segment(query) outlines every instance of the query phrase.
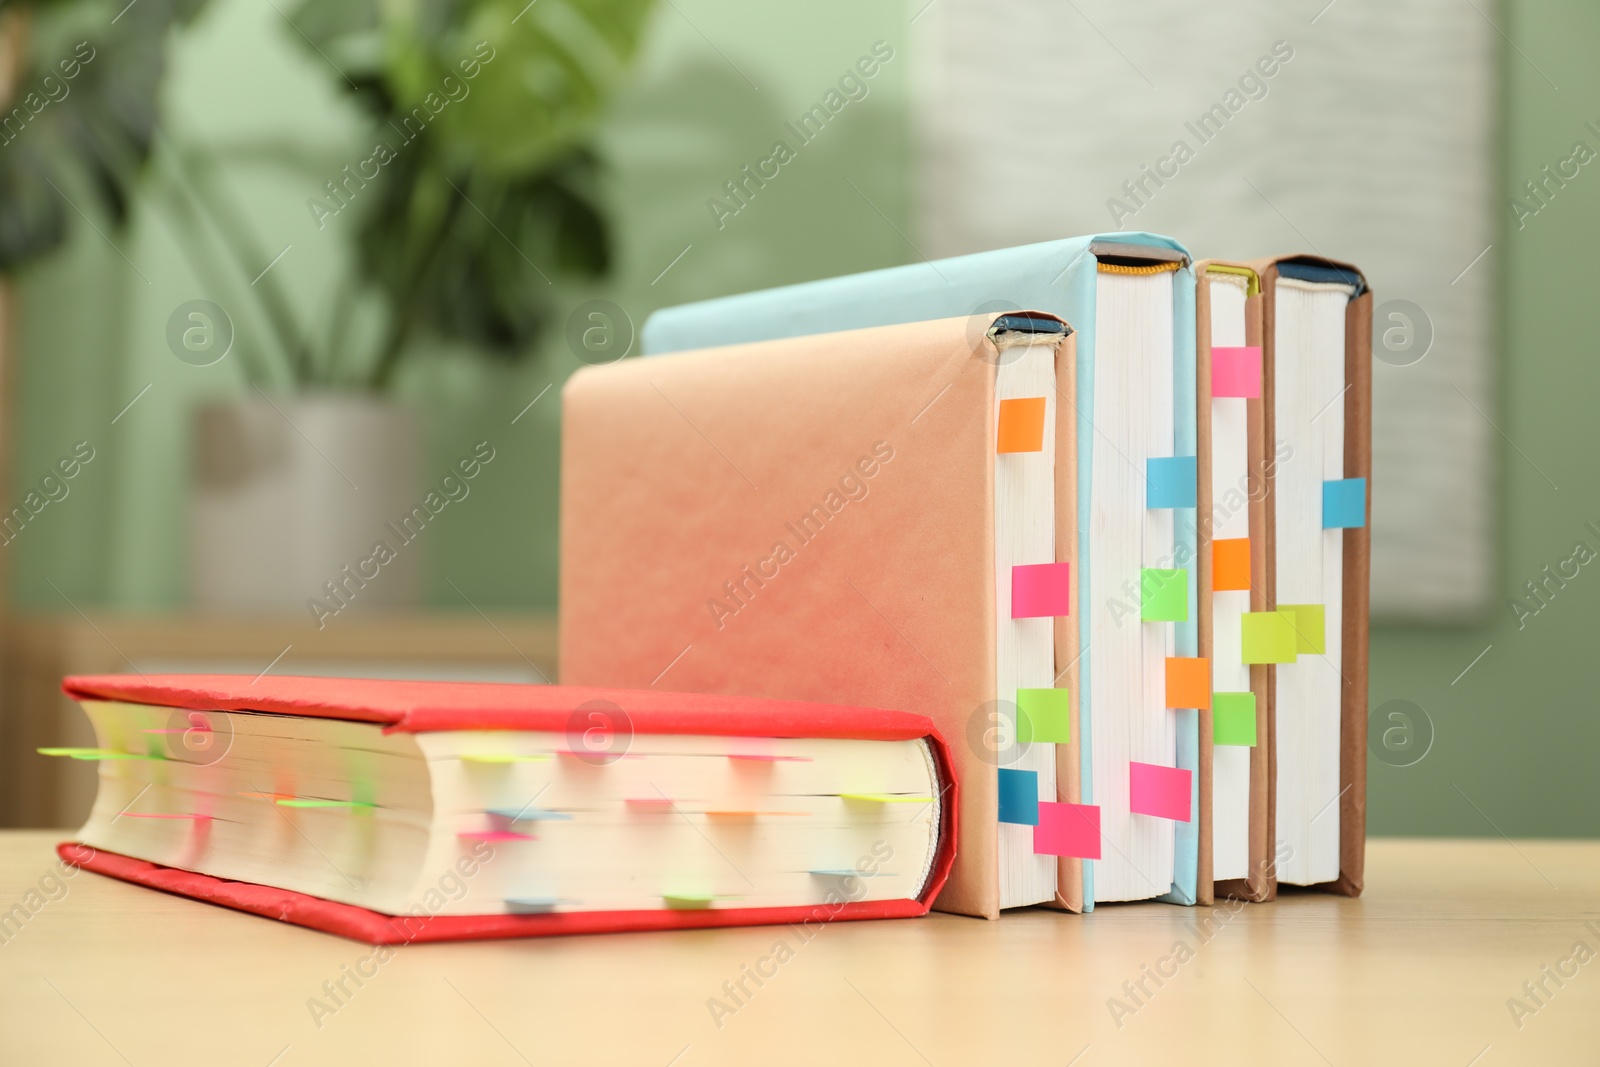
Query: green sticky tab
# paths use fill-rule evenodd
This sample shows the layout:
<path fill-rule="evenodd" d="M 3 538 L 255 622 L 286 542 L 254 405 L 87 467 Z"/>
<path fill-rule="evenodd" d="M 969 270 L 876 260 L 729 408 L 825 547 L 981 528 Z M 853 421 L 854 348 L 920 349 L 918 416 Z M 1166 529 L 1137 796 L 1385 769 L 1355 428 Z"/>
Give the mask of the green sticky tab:
<path fill-rule="evenodd" d="M 841 793 L 840 797 L 843 801 L 866 804 L 911 803 L 932 803 L 934 798 L 930 796 L 903 794 L 868 793 Z"/>
<path fill-rule="evenodd" d="M 1141 593 L 1141 620 L 1148 621 L 1185 622 L 1188 618 L 1188 596 L 1187 573 L 1186 569 L 1164 569 L 1144 568 L 1142 572 L 1140 585 Z"/>
<path fill-rule="evenodd" d="M 91 748 L 51 747 L 36 748 L 37 753 L 45 756 L 70 758 L 78 760 L 91 761 L 138 759 L 152 759 L 157 757 L 134 753 Z"/>
<path fill-rule="evenodd" d="M 1241 615 L 1242 661 L 1247 664 L 1285 663 L 1295 661 L 1298 645 L 1293 615 L 1285 612 L 1269 612 L 1249 612 Z"/>
<path fill-rule="evenodd" d="M 1257 743 L 1256 726 L 1256 700 L 1253 692 L 1238 693 L 1212 693 L 1213 739 L 1215 745 L 1224 745 L 1254 747 Z"/>
<path fill-rule="evenodd" d="M 706 893 L 668 893 L 663 895 L 663 900 L 667 908 L 674 910 L 697 910 L 710 908 L 715 900 L 715 895 Z"/>
<path fill-rule="evenodd" d="M 1296 632 L 1297 653 L 1306 653 L 1322 654 L 1326 652 L 1325 631 L 1325 606 L 1320 604 L 1300 605 L 1285 605 L 1279 604 L 1277 611 L 1290 615 Z"/>
<path fill-rule="evenodd" d="M 1070 692 L 1064 688 L 1026 688 L 1016 690 L 1017 717 L 1016 728 L 1017 741 L 1022 744 L 1041 743 L 1070 743 Z"/>

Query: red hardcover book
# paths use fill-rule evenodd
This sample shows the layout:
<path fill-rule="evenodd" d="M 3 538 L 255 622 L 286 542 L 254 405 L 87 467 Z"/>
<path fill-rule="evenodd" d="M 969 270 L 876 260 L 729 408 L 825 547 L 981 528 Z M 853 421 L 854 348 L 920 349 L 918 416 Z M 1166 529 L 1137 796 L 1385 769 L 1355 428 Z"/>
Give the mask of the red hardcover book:
<path fill-rule="evenodd" d="M 99 736 L 96 749 L 44 749 L 44 754 L 99 761 L 100 792 L 78 840 L 59 846 L 63 859 L 97 873 L 375 944 L 918 916 L 926 912 L 953 865 L 957 800 L 949 749 L 928 718 L 901 711 L 738 697 L 572 687 L 283 677 L 116 675 L 68 678 L 63 690 L 83 704 Z"/>

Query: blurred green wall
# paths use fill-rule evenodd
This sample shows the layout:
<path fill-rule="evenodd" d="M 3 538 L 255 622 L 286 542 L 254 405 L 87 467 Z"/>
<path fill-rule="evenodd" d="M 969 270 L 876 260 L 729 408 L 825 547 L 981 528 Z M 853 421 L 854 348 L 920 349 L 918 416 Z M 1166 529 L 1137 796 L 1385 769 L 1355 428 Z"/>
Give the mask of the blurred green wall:
<path fill-rule="evenodd" d="M 637 328 L 652 308 L 695 298 L 907 261 L 911 188 L 907 12 L 840 1 L 779 7 L 714 0 L 678 0 L 659 9 L 638 77 L 606 126 L 602 141 L 613 168 L 620 271 L 607 287 L 565 294 L 569 308 L 599 296 L 622 307 Z M 98 451 L 67 500 L 48 509 L 13 546 L 14 599 L 26 607 L 170 608 L 182 604 L 187 414 L 197 398 L 241 392 L 236 366 L 191 369 L 166 351 L 162 330 L 172 307 L 209 291 L 182 261 L 160 219 L 146 212 L 132 233 L 113 236 L 148 284 L 83 227 L 68 252 L 27 278 L 15 485 L 32 482 L 81 438 Z M 1388 713 L 1424 711 L 1433 736 L 1425 757 L 1388 753 L 1370 762 L 1370 827 L 1375 834 L 1600 835 L 1599 688 L 1600 587 L 1599 565 L 1585 568 L 1521 623 L 1509 605 L 1457 628 L 1379 627 L 1373 632 L 1372 730 L 1399 725 Z M 1600 482 L 1591 441 L 1600 366 L 1592 351 L 1592 236 L 1600 230 L 1600 171 L 1590 165 L 1519 231 L 1510 216 L 1490 255 L 1505 285 L 1501 403 L 1490 413 L 1501 433 L 1499 484 L 1503 604 L 1582 541 L 1600 553 Z M 175 134 L 215 144 L 270 251 L 294 246 L 279 266 L 306 307 L 314 307 L 343 262 L 343 249 L 310 226 L 303 202 L 364 138 L 325 68 L 308 56 L 270 5 L 223 0 L 178 45 L 169 92 Z M 473 441 L 488 436 L 506 456 L 474 490 L 472 506 L 445 515 L 431 558 L 430 601 L 441 607 L 464 607 L 451 582 L 481 606 L 552 605 L 556 573 L 557 389 L 577 364 L 558 323 L 537 360 L 512 372 L 485 367 L 461 353 L 434 352 L 410 367 L 401 390 L 428 413 L 433 464 L 441 470 Z M 1600 9 L 1574 1 L 1507 0 L 1495 17 L 1514 47 L 1504 47 L 1504 178 L 1513 190 L 1584 140 L 1599 150 L 1600 72 L 1589 55 L 1600 41 Z M 743 165 L 764 157 L 786 119 L 805 109 L 880 37 L 898 50 L 859 103 L 719 231 L 704 203 Z M 556 386 L 513 426 L 510 420 L 549 384 Z M 113 425 L 111 420 L 148 383 L 151 390 Z M 240 330 L 260 328 L 239 310 Z"/>
<path fill-rule="evenodd" d="M 1373 631 L 1371 693 L 1375 714 L 1390 700 L 1408 700 L 1426 711 L 1434 727 L 1433 751 L 1412 767 L 1369 762 L 1370 827 L 1377 833 L 1543 836 L 1600 835 L 1600 623 L 1600 561 L 1584 567 L 1562 588 L 1551 582 L 1547 606 L 1522 617 L 1509 606 L 1548 563 L 1554 569 L 1573 555 L 1577 541 L 1600 554 L 1600 445 L 1594 413 L 1600 393 L 1600 358 L 1595 357 L 1595 236 L 1600 233 L 1600 160 L 1589 165 L 1519 230 L 1508 206 L 1491 256 L 1503 287 L 1499 405 L 1489 413 L 1498 427 L 1499 487 L 1500 597 L 1486 622 L 1455 628 L 1378 627 Z M 1600 124 L 1600 69 L 1592 57 L 1600 38 L 1600 7 L 1577 0 L 1507 0 L 1495 17 L 1510 44 L 1501 43 L 1504 80 L 1503 179 L 1508 195 L 1568 155 L 1579 139 L 1600 153 L 1600 136 L 1584 123 Z M 1505 863 L 1524 863 L 1508 845 Z"/>

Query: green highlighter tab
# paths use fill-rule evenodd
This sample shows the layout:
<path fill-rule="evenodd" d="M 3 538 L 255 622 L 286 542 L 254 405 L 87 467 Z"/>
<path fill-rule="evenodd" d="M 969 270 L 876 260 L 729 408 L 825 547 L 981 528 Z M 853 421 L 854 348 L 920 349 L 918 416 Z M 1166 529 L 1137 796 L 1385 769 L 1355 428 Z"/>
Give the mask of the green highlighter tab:
<path fill-rule="evenodd" d="M 1070 691 L 1064 688 L 1028 688 L 1016 690 L 1017 717 L 1016 728 L 1017 741 L 1022 744 L 1041 743 L 1070 743 Z"/>
<path fill-rule="evenodd" d="M 1325 631 L 1325 606 L 1320 604 L 1298 605 L 1287 605 L 1279 604 L 1277 611 L 1291 616 L 1296 635 L 1298 653 L 1324 654 L 1326 650 Z"/>
<path fill-rule="evenodd" d="M 1242 639 L 1242 661 L 1247 664 L 1287 663 L 1296 660 L 1298 643 L 1293 614 L 1281 611 L 1268 612 L 1251 612 L 1241 615 Z"/>
<path fill-rule="evenodd" d="M 1214 745 L 1224 745 L 1253 747 L 1257 744 L 1256 725 L 1256 700 L 1253 692 L 1238 693 L 1212 693 L 1213 739 Z"/>
<path fill-rule="evenodd" d="M 1185 622 L 1188 618 L 1188 596 L 1187 573 L 1186 569 L 1166 569 L 1144 568 L 1141 575 L 1141 621 Z"/>

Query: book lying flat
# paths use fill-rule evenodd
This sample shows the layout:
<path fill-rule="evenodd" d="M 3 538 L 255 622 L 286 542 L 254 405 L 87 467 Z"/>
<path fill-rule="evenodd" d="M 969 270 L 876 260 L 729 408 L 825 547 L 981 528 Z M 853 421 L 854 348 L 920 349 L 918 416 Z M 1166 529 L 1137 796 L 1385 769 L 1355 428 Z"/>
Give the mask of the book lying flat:
<path fill-rule="evenodd" d="M 1263 619 L 1253 662 L 1267 663 L 1276 881 L 1358 896 L 1362 889 L 1365 835 L 1370 539 L 1372 294 L 1360 272 L 1350 265 L 1298 254 L 1256 263 L 1264 305 L 1264 431 L 1278 451 L 1267 507 L 1268 601 L 1273 617 Z"/>
<path fill-rule="evenodd" d="M 99 761 L 100 788 L 89 821 L 59 853 L 70 863 L 144 885 L 374 943 L 386 943 L 914 916 L 925 913 L 952 865 L 958 799 L 947 747 L 928 718 L 907 712 L 759 699 L 571 687 L 212 675 L 112 676 L 67 678 L 63 689 L 81 702 L 97 733 L 96 749 L 41 749 L 46 754 Z"/>
<path fill-rule="evenodd" d="M 1186 250 L 1172 239 L 1142 232 L 1081 237 L 869 272 L 666 309 L 653 314 L 641 334 L 647 354 L 970 315 L 998 307 L 1030 307 L 1059 316 L 1077 331 L 1072 400 L 1077 412 L 1076 455 L 1058 462 L 1058 515 L 1076 541 L 1075 627 L 1057 629 L 1056 669 L 1081 721 L 1078 802 L 1099 818 L 1103 850 L 1086 860 L 1064 858 L 1057 870 L 1060 903 L 1088 909 L 1096 902 L 1158 898 L 1176 903 L 1210 902 L 1212 885 L 1197 878 L 1202 833 L 1199 708 L 1206 689 L 1197 641 L 1195 279 Z M 1183 684 L 1167 687 L 1169 673 Z"/>
<path fill-rule="evenodd" d="M 1201 741 L 1202 809 L 1200 880 L 1214 883 L 1216 895 L 1259 901 L 1269 898 L 1271 885 L 1270 782 L 1267 665 L 1247 662 L 1242 644 L 1246 615 L 1267 610 L 1266 496 L 1276 459 L 1265 438 L 1262 393 L 1262 302 L 1258 274 L 1247 265 L 1208 259 L 1196 264 L 1196 293 L 1199 480 L 1199 653 L 1211 669 L 1211 707 L 1202 710 Z"/>
<path fill-rule="evenodd" d="M 582 370 L 567 383 L 563 399 L 561 675 L 567 682 L 697 690 L 916 708 L 955 741 L 962 829 L 954 871 L 936 907 L 994 918 L 1003 907 L 1056 901 L 1058 857 L 1098 851 L 1092 816 L 1070 800 L 1071 784 L 1057 781 L 1058 752 L 1074 739 L 1066 690 L 1056 688 L 1056 628 L 1071 611 L 1071 565 L 1057 539 L 1057 439 L 1072 437 L 1072 339 L 1067 325 L 1049 315 L 993 314 L 699 351 Z M 1029 709 L 1025 736 L 1016 736 L 1018 702 Z"/>

